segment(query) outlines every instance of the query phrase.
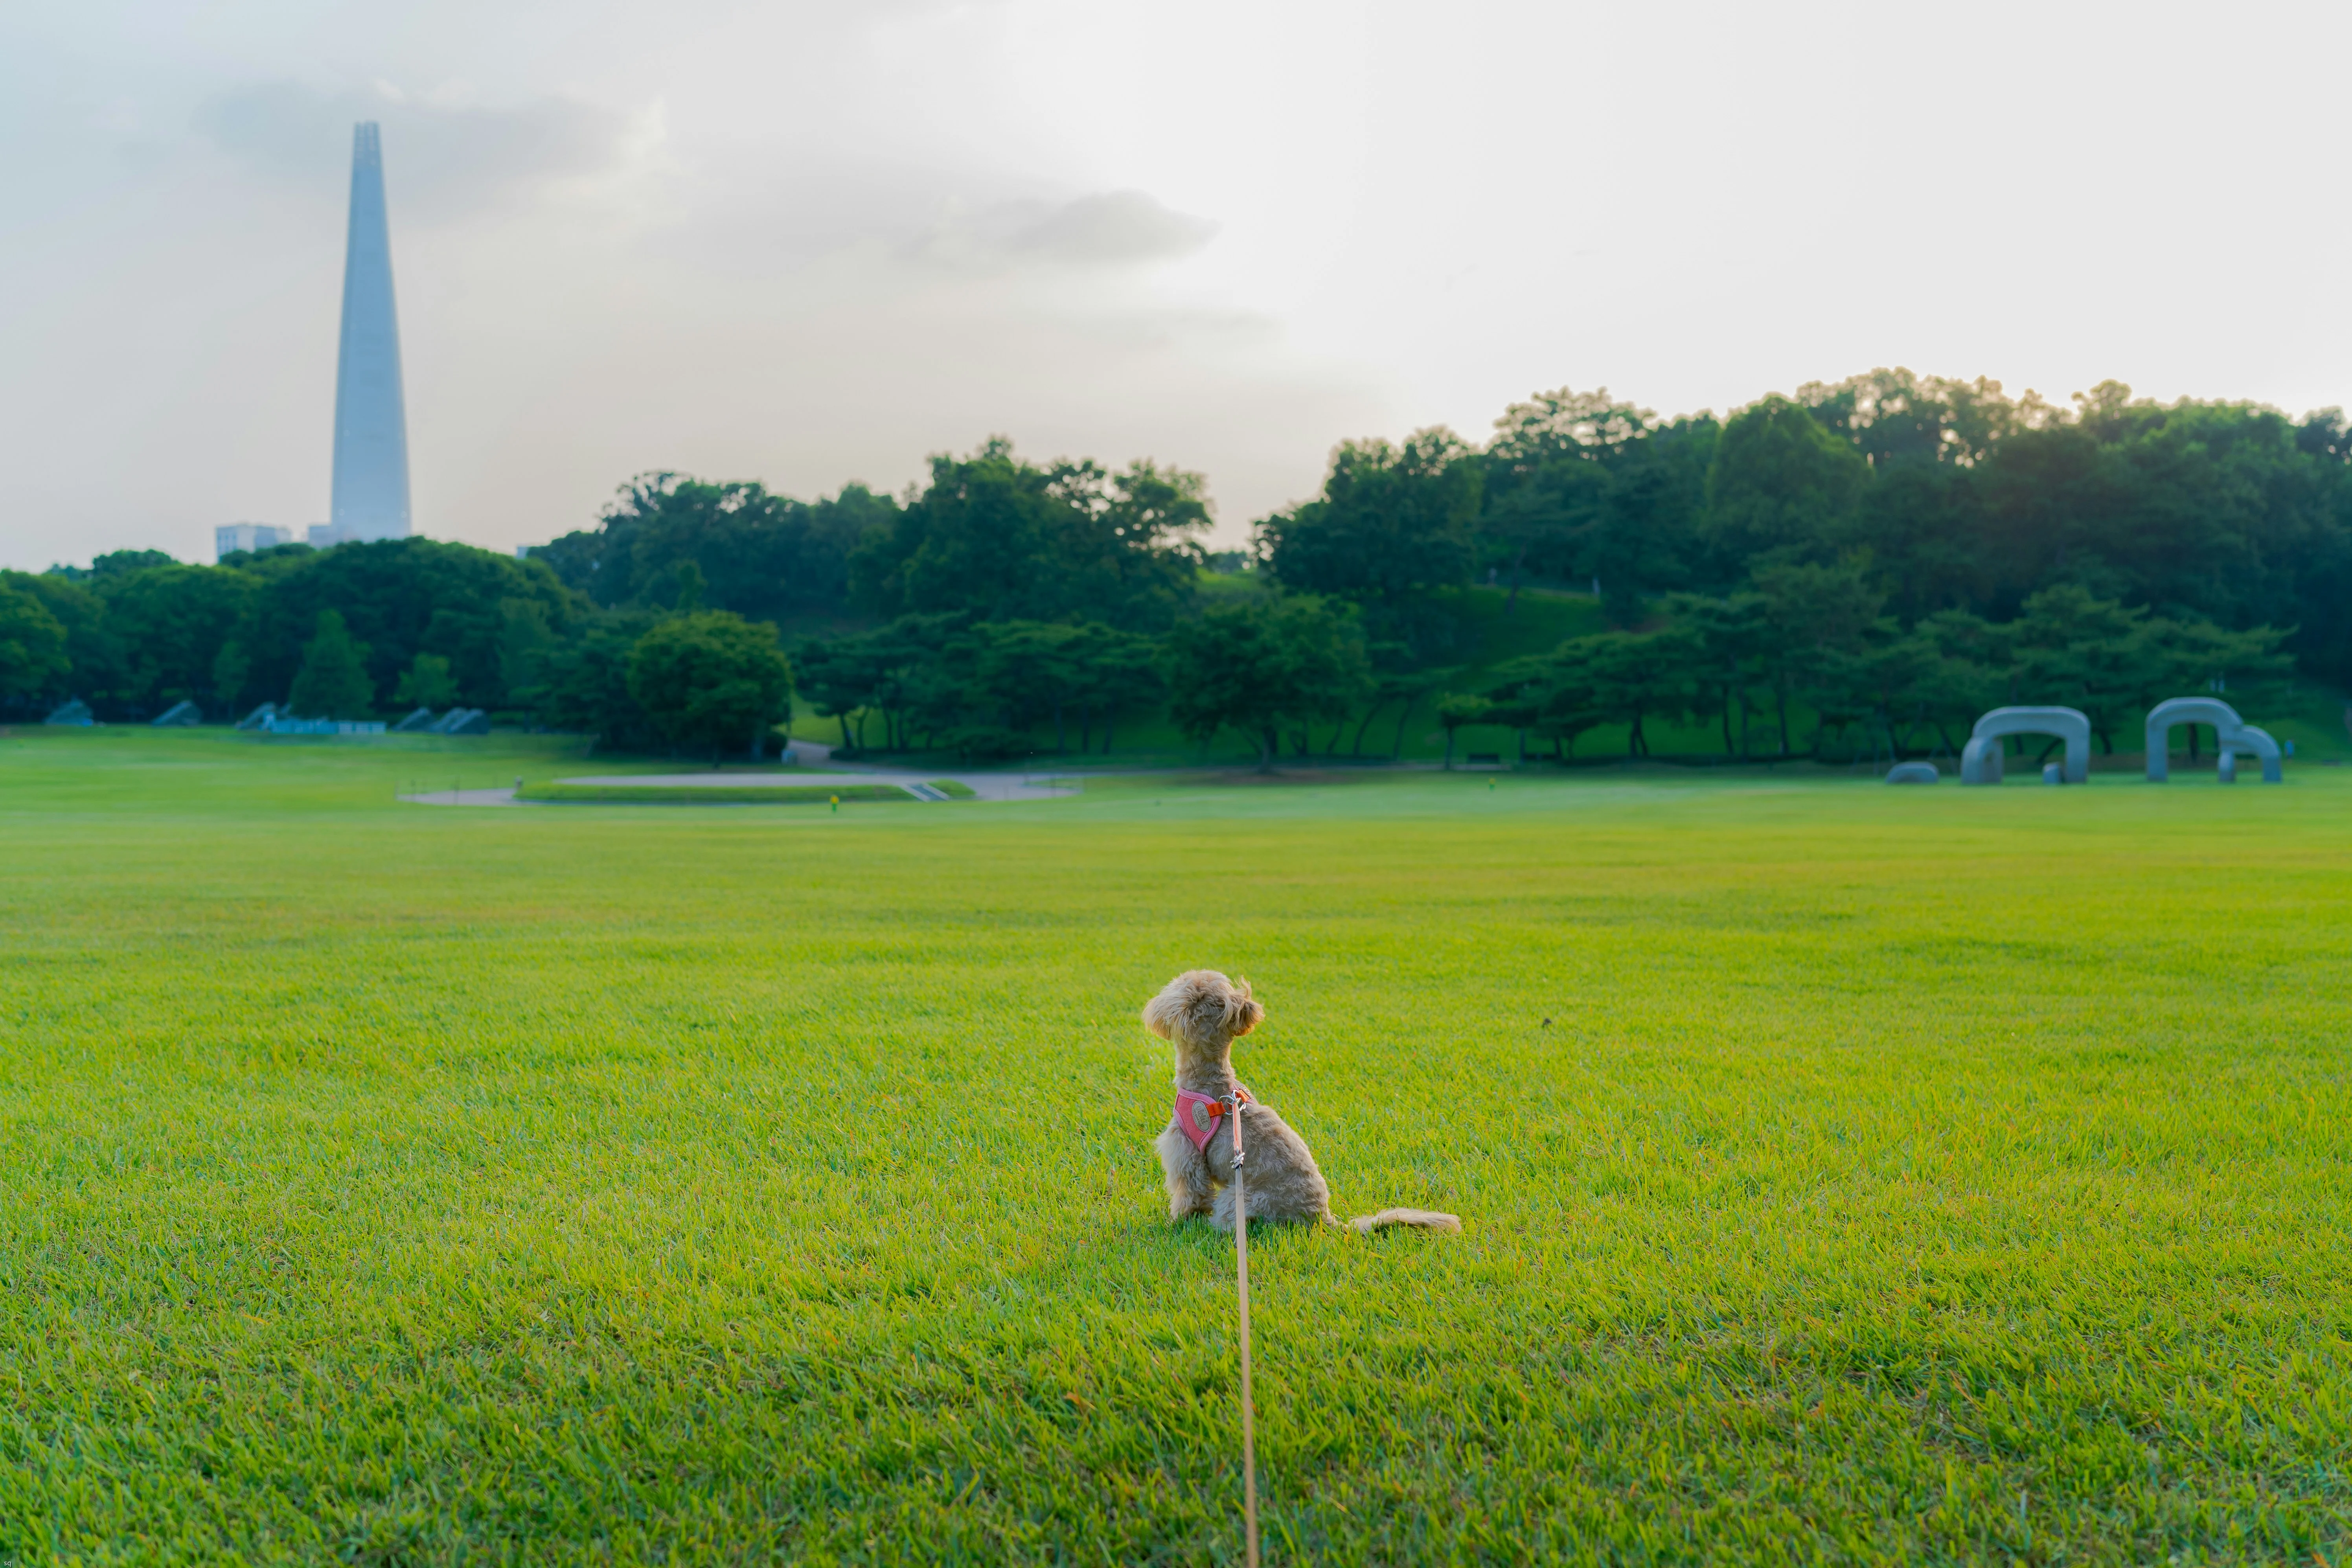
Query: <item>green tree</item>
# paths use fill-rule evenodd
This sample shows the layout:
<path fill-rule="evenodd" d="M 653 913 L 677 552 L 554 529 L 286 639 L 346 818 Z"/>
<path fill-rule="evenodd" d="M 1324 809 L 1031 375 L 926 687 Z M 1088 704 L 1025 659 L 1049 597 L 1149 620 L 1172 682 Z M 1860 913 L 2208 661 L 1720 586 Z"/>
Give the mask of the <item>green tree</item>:
<path fill-rule="evenodd" d="M 54 570 L 37 574 L 0 570 L 0 581 L 31 596 L 65 632 L 68 670 L 54 690 L 61 695 L 69 690 L 89 701 L 104 717 L 125 681 L 126 655 L 120 637 L 109 622 L 103 602 L 89 586 Z"/>
<path fill-rule="evenodd" d="M 807 503 L 774 494 L 754 481 L 709 482 L 669 471 L 642 474 L 624 484 L 593 529 L 569 533 L 532 552 L 531 559 L 544 563 L 574 591 L 606 607 L 700 608 L 677 603 L 680 567 L 691 563 L 699 574 L 708 604 L 751 618 L 780 621 L 796 613 L 842 609 L 847 598 L 849 554 L 869 530 L 887 526 L 898 510 L 890 498 L 853 483 L 835 497 Z"/>
<path fill-rule="evenodd" d="M 32 592 L 0 576 L 0 700 L 11 703 L 36 702 L 59 690 L 70 669 L 66 629 Z"/>
<path fill-rule="evenodd" d="M 1576 669 L 1576 678 L 1587 685 L 1593 710 L 1602 721 L 1626 724 L 1628 757 L 1650 755 L 1646 724 L 1652 719 L 1674 719 L 1692 710 L 1696 702 L 1697 639 L 1685 629 L 1670 627 L 1645 633 L 1613 631 L 1572 640 L 1560 649 L 1561 661 Z"/>
<path fill-rule="evenodd" d="M 1692 665 L 1689 673 L 1702 710 L 1720 720 L 1725 753 L 1743 757 L 1748 755 L 1752 697 L 1767 679 L 1775 642 L 1763 595 L 1754 592 L 1739 592 L 1722 597 L 1684 595 L 1669 598 L 1665 607 L 1674 624 L 1689 634 Z M 1735 738 L 1733 720 L 1735 712 L 1738 721 Z"/>
<path fill-rule="evenodd" d="M 301 665 L 291 684 L 288 706 L 297 716 L 344 720 L 365 718 L 374 705 L 374 689 L 365 671 L 365 647 L 354 641 L 341 614 L 326 609 L 318 614 L 315 635 L 305 647 Z"/>
<path fill-rule="evenodd" d="M 251 660 L 241 642 L 232 638 L 222 644 L 215 657 L 209 672 L 212 683 L 212 692 L 221 710 L 234 715 L 239 709 L 242 697 L 247 689 L 251 669 Z"/>
<path fill-rule="evenodd" d="M 1780 756 L 1791 755 L 1790 717 L 1793 705 L 1811 705 L 1820 722 L 1808 750 L 1818 751 L 1822 730 L 1838 731 L 1868 710 L 1871 699 L 1854 666 L 1878 628 L 1884 599 L 1859 562 L 1849 560 L 1831 564 L 1775 564 L 1757 573 L 1755 579 L 1769 649 L 1762 660 L 1775 706 Z"/>
<path fill-rule="evenodd" d="M 761 754 L 770 730 L 790 709 L 793 674 L 772 626 L 751 623 L 729 611 L 702 611 L 659 621 L 638 640 L 629 658 L 628 691 L 665 736 L 678 747 L 708 750 L 715 761 L 728 750 L 747 745 L 754 758 Z"/>
<path fill-rule="evenodd" d="M 214 665 L 250 609 L 256 594 L 252 578 L 236 571 L 150 561 L 135 564 L 125 561 L 128 552 L 101 556 L 93 569 L 89 588 L 101 605 L 109 631 L 122 649 L 121 673 L 107 699 L 140 713 L 152 712 L 182 700 L 215 701 Z"/>
<path fill-rule="evenodd" d="M 1719 431 L 1711 416 L 1662 422 L 1648 410 L 1610 400 L 1605 391 L 1586 395 L 1563 389 L 1507 409 L 1485 456 L 1483 550 L 1499 571 L 1507 561 L 1510 613 L 1523 574 L 1581 583 L 1598 579 L 1610 619 L 1622 626 L 1638 622 L 1644 595 L 1688 586 L 1702 560 L 1697 533 L 1705 508 L 1706 479 Z"/>
<path fill-rule="evenodd" d="M 1832 432 L 1802 405 L 1775 394 L 1733 417 L 1722 428 L 1706 481 L 1706 532 L 1726 576 L 1739 566 L 1815 560 L 1833 552 L 1852 536 L 1853 521 L 1872 470 L 1853 444 Z"/>
<path fill-rule="evenodd" d="M 1018 620 L 975 627 L 976 655 L 974 674 L 979 689 L 1001 715 L 1003 727 L 1022 731 L 1049 716 L 1055 729 L 1055 752 L 1067 751 L 1067 717 L 1083 692 L 1085 632 L 1078 626 Z"/>
<path fill-rule="evenodd" d="M 1444 733 L 1445 748 L 1442 767 L 1451 771 L 1458 730 L 1465 726 L 1491 721 L 1494 703 L 1484 696 L 1466 693 L 1449 693 L 1441 697 L 1436 705 L 1435 713 Z"/>
<path fill-rule="evenodd" d="M 1093 725 L 1100 723 L 1102 753 L 1112 751 L 1115 725 L 1120 715 L 1150 702 L 1160 693 L 1158 647 L 1151 639 L 1096 622 L 1086 625 L 1071 651 L 1076 663 L 1075 694 L 1081 707 L 1081 752 L 1091 749 Z"/>
<path fill-rule="evenodd" d="M 862 640 L 849 637 L 805 638 L 794 648 L 793 661 L 797 689 L 819 716 L 839 723 L 842 751 L 845 755 L 858 749 L 850 728 L 850 717 L 877 704 L 884 671 Z"/>
<path fill-rule="evenodd" d="M 110 576 L 121 575 L 179 564 L 168 552 L 149 549 L 126 549 L 103 553 L 94 557 L 89 575 L 93 580 L 102 580 Z"/>
<path fill-rule="evenodd" d="M 1354 710 L 1349 755 L 1362 756 L 1365 739 L 1373 723 L 1394 705 L 1394 722 L 1391 739 L 1391 760 L 1400 760 L 1410 719 L 1422 700 L 1447 689 L 1463 672 L 1462 667 L 1413 667 L 1403 644 L 1387 642 L 1371 644 L 1368 651 L 1372 671 L 1370 681 L 1361 689 Z M 1338 743 L 1347 731 L 1345 723 L 1336 725 L 1325 754 L 1336 755 Z"/>
<path fill-rule="evenodd" d="M 1319 498 L 1264 520 L 1257 526 L 1258 545 L 1272 574 L 1288 590 L 1344 600 L 1360 607 L 1374 636 L 1412 644 L 1423 656 L 1450 647 L 1455 630 L 1438 596 L 1468 582 L 1484 486 L 1484 468 L 1472 448 L 1452 431 L 1440 427 L 1417 432 L 1397 446 L 1381 440 L 1343 442 L 1334 452 Z"/>
<path fill-rule="evenodd" d="M 983 653 L 994 626 L 974 626 L 968 612 L 951 612 L 940 615 L 903 616 L 857 644 L 871 673 L 874 704 L 882 715 L 887 744 L 904 750 L 921 744 L 935 744 L 942 731 L 971 730 L 973 712 L 989 706 L 999 695 L 989 692 L 981 672 Z M 1032 748 L 1024 739 L 1010 754 L 1024 753 Z M 1013 733 L 1008 724 L 998 724 L 1000 734 Z"/>
<path fill-rule="evenodd" d="M 1485 451 L 1482 532 L 1498 561 L 1507 558 L 1506 615 L 1515 607 L 1523 576 L 1532 558 L 1539 573 L 1549 565 L 1556 575 L 1570 572 L 1571 545 L 1605 503 L 1610 459 L 1633 447 L 1657 423 L 1654 411 L 1612 400 L 1605 388 L 1587 395 L 1564 387 L 1510 405 L 1496 422 L 1496 435 Z"/>
<path fill-rule="evenodd" d="M 1601 687 L 1590 661 L 1559 650 L 1544 660 L 1540 680 L 1533 693 L 1533 731 L 1554 742 L 1554 758 L 1563 760 L 1571 755 L 1577 737 L 1606 721 L 1608 715 L 1603 706 Z"/>
<path fill-rule="evenodd" d="M 933 457 L 929 486 L 916 500 L 866 534 L 851 555 L 852 595 L 867 609 L 889 616 L 963 612 L 983 620 L 1060 621 L 1101 616 L 1134 629 L 1166 626 L 1184 601 L 1202 559 L 1192 537 L 1210 525 L 1204 485 L 1200 476 L 1139 460 L 1116 475 L 1089 460 L 1039 467 L 1017 458 L 1009 440 L 994 437 L 969 458 Z"/>
<path fill-rule="evenodd" d="M 394 691 L 394 703 L 403 707 L 446 708 L 455 701 L 457 688 L 447 659 L 437 655 L 418 653 L 400 677 Z"/>
<path fill-rule="evenodd" d="M 1548 661 L 1538 655 L 1508 660 L 1490 670 L 1479 696 L 1486 705 L 1484 723 L 1511 728 L 1516 733 L 1519 761 L 1528 758 L 1527 736 L 1540 724 Z"/>
<path fill-rule="evenodd" d="M 582 618 L 568 637 L 551 643 L 538 657 L 532 696 L 539 721 L 557 731 L 590 735 L 589 754 L 600 749 L 624 752 L 657 750 L 663 735 L 631 692 L 628 677 L 632 652 L 652 624 L 652 616 L 639 612 L 602 612 Z"/>
<path fill-rule="evenodd" d="M 542 600 L 509 597 L 501 601 L 498 656 L 499 681 L 506 704 L 524 708 L 536 702 L 546 677 L 546 660 L 558 641 L 551 628 L 548 605 Z"/>
<path fill-rule="evenodd" d="M 1911 634 L 1922 645 L 1927 659 L 1913 689 L 1908 721 L 1933 729 L 1942 752 L 1957 758 L 1979 715 L 2009 700 L 2009 669 L 2011 661 L 2010 630 L 1967 611 L 1953 608 L 1921 618 Z"/>
<path fill-rule="evenodd" d="M 2288 697 L 2294 660 L 2280 648 L 2290 634 L 2265 626 L 2232 632 L 2207 621 L 2153 619 L 2147 626 L 2147 638 L 2154 656 L 2146 662 L 2146 682 L 2138 694 L 2147 707 L 2169 697 L 2208 691 L 2221 695 L 2250 716 Z"/>
<path fill-rule="evenodd" d="M 1261 771 L 1272 772 L 1284 728 L 1342 718 L 1370 684 L 1370 670 L 1359 619 L 1351 607 L 1309 595 L 1255 598 L 1214 607 L 1174 627 L 1164 640 L 1161 667 L 1171 718 L 1188 739 L 1203 742 L 1228 726 L 1252 737 L 1259 747 Z"/>
<path fill-rule="evenodd" d="M 502 662 L 512 599 L 543 605 L 551 633 L 564 636 L 582 605 L 542 562 L 420 537 L 347 543 L 327 551 L 295 550 L 254 556 L 235 570 L 253 582 L 252 605 L 235 633 L 252 658 L 251 682 L 265 692 L 286 689 L 320 610 L 336 610 L 364 651 L 373 689 L 388 693 L 419 651 L 448 658 L 462 703 L 488 710 L 509 704 Z"/>

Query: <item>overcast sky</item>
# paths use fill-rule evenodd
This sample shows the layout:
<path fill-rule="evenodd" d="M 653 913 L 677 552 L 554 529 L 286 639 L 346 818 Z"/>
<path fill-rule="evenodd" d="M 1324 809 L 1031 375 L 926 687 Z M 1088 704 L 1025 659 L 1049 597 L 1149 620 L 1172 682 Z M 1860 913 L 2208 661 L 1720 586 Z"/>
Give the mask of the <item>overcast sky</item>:
<path fill-rule="evenodd" d="M 324 519 L 352 123 L 383 124 L 418 531 L 504 548 L 584 526 L 629 474 L 664 467 L 812 496 L 853 479 L 898 489 L 936 452 L 1007 433 L 1031 456 L 1150 457 L 1207 473 L 1224 538 L 1316 488 L 1334 441 L 1444 423 L 1481 439 L 1505 404 L 1539 388 L 1602 386 L 1667 413 L 1731 406 L 1885 363 L 2065 395 L 2112 376 L 2147 395 L 2254 398 L 2294 412 L 2352 401 L 2352 207 L 2342 188 L 2352 6 L 2332 5 L 1630 4 L 813 0 L 369 0 L 366 4 L 17 0 L 0 9 L 0 449 L 14 495 L 0 513 L 0 563 L 34 568 L 132 545 L 208 561 L 214 524 Z"/>

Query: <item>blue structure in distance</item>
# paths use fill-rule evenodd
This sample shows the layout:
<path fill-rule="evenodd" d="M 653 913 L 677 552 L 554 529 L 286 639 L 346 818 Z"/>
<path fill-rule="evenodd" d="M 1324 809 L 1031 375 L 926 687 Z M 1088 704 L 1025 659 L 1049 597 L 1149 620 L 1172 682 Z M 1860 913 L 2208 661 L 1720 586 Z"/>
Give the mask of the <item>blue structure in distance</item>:
<path fill-rule="evenodd" d="M 405 537 L 411 532 L 409 482 L 402 376 L 379 132 L 376 122 L 362 122 L 355 129 L 336 399 L 331 536 L 334 542 Z"/>

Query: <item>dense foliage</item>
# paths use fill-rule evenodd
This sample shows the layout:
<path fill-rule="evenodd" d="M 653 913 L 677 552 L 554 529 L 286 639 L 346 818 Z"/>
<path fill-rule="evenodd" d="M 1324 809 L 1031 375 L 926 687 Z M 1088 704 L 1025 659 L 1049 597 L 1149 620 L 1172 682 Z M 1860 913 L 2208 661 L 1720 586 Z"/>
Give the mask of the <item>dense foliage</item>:
<path fill-rule="evenodd" d="M 624 486 L 597 529 L 572 532 L 532 552 L 564 584 L 595 605 L 609 608 L 673 608 L 688 583 L 704 584 L 697 599 L 751 619 L 777 621 L 796 612 L 832 609 L 846 598 L 850 552 L 869 531 L 887 523 L 898 510 L 890 498 L 851 484 L 834 498 L 807 504 L 771 493 L 755 482 L 709 483 L 665 471 L 640 476 Z"/>
<path fill-rule="evenodd" d="M 2298 424 L 2259 405 L 2189 402 L 2159 406 L 2107 382 L 2063 411 L 2032 396 L 2009 401 L 1993 382 L 1958 383 L 1883 371 L 1761 401 L 1718 426 L 1709 418 L 1661 421 L 1643 409 L 1564 392 L 1513 407 L 1484 455 L 1488 565 L 1580 584 L 1596 576 L 1624 620 L 1662 592 L 1736 590 L 1771 566 L 1854 562 L 1903 624 L 1956 608 L 2006 623 L 2039 591 L 2063 583 L 2164 616 L 2206 620 L 2237 631 L 2265 625 L 2294 628 L 2289 646 L 2315 675 L 2352 680 L 2352 445 L 2342 412 L 2328 409 Z"/>
<path fill-rule="evenodd" d="M 1181 610 L 1201 556 L 1189 538 L 1210 524 L 1202 478 L 1139 461 L 1116 476 L 1089 461 L 1036 467 L 1016 458 L 1009 442 L 996 437 L 969 458 L 933 458 L 929 486 L 912 502 L 867 533 L 851 557 L 850 588 L 859 606 L 885 616 L 967 611 L 991 620 L 1106 617 L 1127 626 L 1165 626 Z"/>
<path fill-rule="evenodd" d="M 1187 737 L 1203 742 L 1228 726 L 1256 741 L 1262 763 L 1271 764 L 1286 731 L 1303 736 L 1319 722 L 1344 721 L 1373 690 L 1368 657 L 1352 607 L 1303 594 L 1248 600 L 1216 607 L 1176 629 L 1169 640 L 1166 661 L 1170 715 Z"/>
<path fill-rule="evenodd" d="M 1602 393 L 1546 393 L 1507 408 L 1483 447 L 1442 428 L 1338 446 L 1318 495 L 1258 522 L 1250 550 L 1211 559 L 1196 542 L 1211 518 L 1202 478 L 1150 462 L 1027 461 L 1003 438 L 932 459 L 928 481 L 898 500 L 855 484 L 815 502 L 664 472 L 630 480 L 598 522 L 519 559 L 425 539 L 236 555 L 214 569 L 121 551 L 79 570 L 0 574 L 0 706 L 26 716 L 71 693 L 110 719 L 138 719 L 189 699 L 218 718 L 266 699 L 321 705 L 312 653 L 343 664 L 331 706 L 383 713 L 461 703 L 626 748 L 731 749 L 772 699 L 706 659 L 693 691 L 646 675 L 640 647 L 682 646 L 682 624 L 766 627 L 793 640 L 800 698 L 852 748 L 948 749 L 969 757 L 1109 749 L 1124 724 L 1156 710 L 1196 740 L 1232 732 L 1259 751 L 1399 749 L 1416 710 L 1445 730 L 1501 723 L 1564 755 L 1588 730 L 1621 726 L 1636 755 L 1657 723 L 1706 721 L 1729 755 L 1896 753 L 1950 746 L 1974 712 L 2000 700 L 2063 701 L 2090 712 L 2106 743 L 2153 697 L 2209 689 L 2258 693 L 2287 671 L 2352 685 L 2352 428 L 2336 409 L 2295 420 L 2251 404 L 2138 401 L 2110 382 L 2063 406 L 1899 370 L 1807 385 L 1733 413 L 1665 419 Z M 1483 578 L 1517 601 L 1530 584 L 1596 594 L 1612 629 L 1496 668 L 1466 627 L 1462 591 Z"/>
<path fill-rule="evenodd" d="M 658 623 L 635 641 L 629 655 L 626 680 L 629 694 L 673 744 L 716 757 L 741 746 L 757 760 L 772 726 L 788 714 L 792 676 L 772 625 L 751 623 L 728 611 L 702 611 L 677 616 Z"/>
<path fill-rule="evenodd" d="M 317 633 L 304 648 L 302 664 L 291 682 L 288 705 L 298 717 L 355 719 L 364 716 L 373 707 L 373 689 L 364 668 L 365 647 L 353 640 L 341 613 L 325 609 L 317 616 Z"/>

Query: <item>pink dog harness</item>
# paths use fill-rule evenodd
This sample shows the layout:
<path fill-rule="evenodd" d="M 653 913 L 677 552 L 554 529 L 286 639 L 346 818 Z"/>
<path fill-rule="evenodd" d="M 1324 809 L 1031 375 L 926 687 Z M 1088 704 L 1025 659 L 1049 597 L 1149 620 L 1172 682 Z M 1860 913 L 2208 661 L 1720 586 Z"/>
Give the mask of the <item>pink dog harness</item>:
<path fill-rule="evenodd" d="M 1219 1129 L 1226 1109 L 1217 1098 L 1179 1089 L 1172 1119 L 1198 1150 L 1203 1152 Z M 1236 1088 L 1236 1100 L 1245 1102 L 1250 1099 L 1246 1092 Z"/>

